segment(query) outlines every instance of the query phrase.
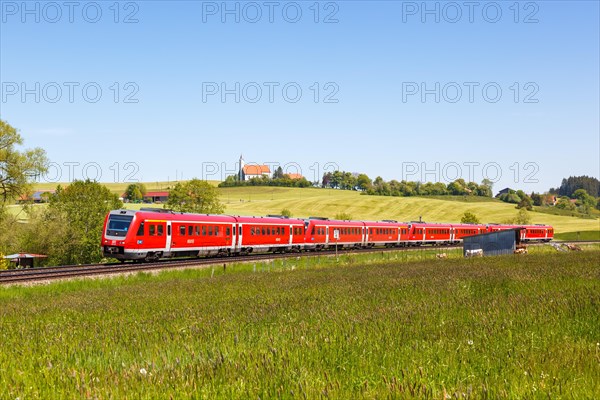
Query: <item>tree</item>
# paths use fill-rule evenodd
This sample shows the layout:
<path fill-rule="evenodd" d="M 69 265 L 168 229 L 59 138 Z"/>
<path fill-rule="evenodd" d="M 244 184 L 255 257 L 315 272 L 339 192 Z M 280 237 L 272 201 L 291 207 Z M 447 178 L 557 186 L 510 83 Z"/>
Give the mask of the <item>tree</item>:
<path fill-rule="evenodd" d="M 517 216 L 514 221 L 515 221 L 515 224 L 520 225 L 527 225 L 531 223 L 531 218 L 528 211 L 524 208 L 521 208 L 517 214 Z"/>
<path fill-rule="evenodd" d="M 108 188 L 94 181 L 76 181 L 65 188 L 58 186 L 55 194 L 50 198 L 50 202 L 46 211 L 38 217 L 37 222 L 42 227 L 38 230 L 40 245 L 49 244 L 48 253 L 52 252 L 53 261 L 58 264 L 72 264 L 98 262 L 101 258 L 100 244 L 104 220 L 109 211 L 121 208 L 122 204 L 117 195 L 110 192 Z"/>
<path fill-rule="evenodd" d="M 596 178 L 591 177 L 587 176 L 572 176 L 562 180 L 561 186 L 558 189 L 558 195 L 563 196 L 574 197 L 574 192 L 579 189 L 583 189 L 589 194 L 593 196 L 600 196 L 600 181 Z"/>
<path fill-rule="evenodd" d="M 273 175 L 273 179 L 283 178 L 284 176 L 283 170 L 281 166 L 280 166 L 274 171 Z"/>
<path fill-rule="evenodd" d="M 587 191 L 583 189 L 577 189 L 573 194 L 573 198 L 577 199 L 578 200 L 578 204 L 579 206 L 583 206 L 594 207 L 596 202 L 595 198 L 587 193 Z"/>
<path fill-rule="evenodd" d="M 533 202 L 533 205 L 538 206 L 540 206 L 544 205 L 544 198 L 541 194 L 533 192 L 532 193 L 530 197 Z"/>
<path fill-rule="evenodd" d="M 372 180 L 365 174 L 359 174 L 356 181 L 357 188 L 360 190 L 365 191 L 371 188 L 372 184 Z"/>
<path fill-rule="evenodd" d="M 38 148 L 22 151 L 17 150 L 16 146 L 21 145 L 23 140 L 17 130 L 4 121 L 0 119 L 0 201 L 2 206 L 7 202 L 27 193 L 31 188 L 31 182 L 37 176 L 47 171 L 48 161 L 44 150 Z"/>
<path fill-rule="evenodd" d="M 470 224 L 478 224 L 481 222 L 480 221 L 477 216 L 473 213 L 469 212 L 465 212 L 462 218 L 461 219 L 461 223 Z"/>
<path fill-rule="evenodd" d="M 568 197 L 564 196 L 557 201 L 555 207 L 559 209 L 572 210 L 570 211 L 575 210 L 576 206 L 572 203 Z"/>
<path fill-rule="evenodd" d="M 511 189 L 508 193 L 504 193 L 498 197 L 501 201 L 514 204 L 518 204 L 521 200 L 521 198 L 512 190 Z"/>
<path fill-rule="evenodd" d="M 449 183 L 447 187 L 449 194 L 454 195 L 463 195 L 467 193 L 465 189 L 465 183 L 463 179 L 458 179 L 453 182 Z"/>
<path fill-rule="evenodd" d="M 288 218 L 292 217 L 292 214 L 290 210 L 286 208 L 282 209 L 284 210 L 281 210 L 280 214 L 285 217 L 289 217 Z"/>
<path fill-rule="evenodd" d="M 9 260 L 4 259 L 4 255 L 1 251 L 0 253 L 0 270 L 4 270 L 9 268 Z"/>
<path fill-rule="evenodd" d="M 170 192 L 168 200 L 165 206 L 167 208 L 171 208 L 177 211 L 183 212 L 200 213 L 207 213 L 218 214 L 223 213 L 224 207 L 219 198 L 216 188 L 211 185 L 207 182 L 195 178 L 184 183 L 178 182 Z"/>
<path fill-rule="evenodd" d="M 530 211 L 533 210 L 533 202 L 531 198 L 525 194 L 524 195 L 516 207 L 518 209 L 526 209 Z"/>
<path fill-rule="evenodd" d="M 142 183 L 133 183 L 128 186 L 125 192 L 125 197 L 130 201 L 142 201 L 144 197 L 147 192 L 146 186 Z"/>
<path fill-rule="evenodd" d="M 493 182 L 486 178 L 482 180 L 480 187 L 480 195 L 483 196 L 492 197 L 493 195 Z"/>
<path fill-rule="evenodd" d="M 349 214 L 344 212 L 340 212 L 335 215 L 334 219 L 339 220 L 351 220 L 352 218 L 353 217 Z"/>

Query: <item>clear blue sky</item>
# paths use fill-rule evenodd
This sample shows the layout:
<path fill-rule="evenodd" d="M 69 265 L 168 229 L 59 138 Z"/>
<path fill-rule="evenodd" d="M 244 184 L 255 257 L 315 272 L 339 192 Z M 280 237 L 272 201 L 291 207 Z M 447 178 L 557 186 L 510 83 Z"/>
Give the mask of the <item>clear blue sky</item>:
<path fill-rule="evenodd" d="M 446 181 L 459 173 L 480 182 L 484 174 L 496 181 L 495 191 L 507 186 L 540 192 L 559 185 L 562 177 L 585 174 L 598 177 L 600 168 L 599 115 L 599 2 L 591 1 L 494 2 L 443 2 L 357 1 L 317 2 L 227 2 L 227 11 L 222 2 L 174 1 L 101 2 L 50 3 L 1 1 L 0 38 L 0 117 L 21 130 L 27 147 L 42 146 L 56 166 L 46 180 L 68 180 L 70 167 L 80 179 L 84 170 L 93 179 L 101 169 L 101 182 L 122 181 L 131 178 L 148 181 L 200 178 L 217 179 L 233 170 L 241 152 L 247 162 L 297 163 L 309 180 L 336 164 L 340 169 L 400 180 Z"/>

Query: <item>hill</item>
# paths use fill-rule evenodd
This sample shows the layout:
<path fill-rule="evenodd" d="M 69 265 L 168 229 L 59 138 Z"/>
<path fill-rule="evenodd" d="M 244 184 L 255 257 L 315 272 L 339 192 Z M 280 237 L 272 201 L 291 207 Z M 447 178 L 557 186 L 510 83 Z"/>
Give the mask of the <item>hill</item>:
<path fill-rule="evenodd" d="M 363 196 L 358 192 L 329 189 L 307 188 L 309 189 L 269 187 L 246 187 L 242 188 L 220 188 L 221 199 L 226 205 L 225 213 L 239 215 L 257 215 L 276 214 L 285 208 L 289 209 L 294 217 L 320 216 L 331 217 L 340 212 L 349 213 L 353 218 L 370 220 L 393 219 L 401 221 L 418 220 L 420 216 L 423 221 L 442 222 L 459 222 L 465 211 L 474 212 L 483 223 L 502 222 L 515 217 L 517 213 L 514 205 L 505 203 L 495 199 L 487 198 L 452 196 L 446 198 Z M 600 221 L 596 219 L 584 219 L 567 216 L 552 215 L 543 213 L 531 212 L 532 223 L 543 223 L 553 225 L 557 232 L 596 231 L 600 229 Z"/>
<path fill-rule="evenodd" d="M 317 216 L 332 217 L 341 212 L 350 214 L 353 218 L 369 220 L 394 219 L 401 221 L 418 220 L 420 216 L 423 221 L 440 222 L 459 222 L 465 211 L 474 212 L 483 223 L 500 223 L 515 217 L 517 213 L 515 206 L 492 198 L 453 196 L 425 197 L 405 197 L 363 196 L 359 192 L 333 189 L 270 187 L 235 187 L 218 189 L 225 207 L 225 213 L 236 215 L 257 215 L 278 214 L 285 208 L 289 209 L 294 217 L 302 217 Z M 570 216 L 554 215 L 544 213 L 532 212 L 532 223 L 543 223 L 553 225 L 557 233 L 600 230 L 600 219 L 583 219 Z M 144 182 L 148 190 L 164 190 L 174 182 Z M 120 196 L 128 185 L 121 183 L 104 184 Z M 54 189 L 57 184 L 37 184 L 35 190 Z M 149 206 L 140 204 L 126 204 L 127 208 L 136 209 Z M 217 185 L 216 181 L 210 183 Z"/>

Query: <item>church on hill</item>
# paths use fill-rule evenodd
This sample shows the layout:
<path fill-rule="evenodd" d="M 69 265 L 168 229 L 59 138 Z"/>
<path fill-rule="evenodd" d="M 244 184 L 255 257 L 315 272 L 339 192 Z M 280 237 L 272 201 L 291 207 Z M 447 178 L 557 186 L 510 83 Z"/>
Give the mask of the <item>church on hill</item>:
<path fill-rule="evenodd" d="M 270 177 L 271 173 L 270 169 L 268 165 L 260 165 L 252 164 L 246 165 L 242 155 L 240 155 L 239 164 L 239 168 L 238 177 L 240 181 L 247 181 L 253 178 L 259 178 L 264 176 L 266 177 Z"/>

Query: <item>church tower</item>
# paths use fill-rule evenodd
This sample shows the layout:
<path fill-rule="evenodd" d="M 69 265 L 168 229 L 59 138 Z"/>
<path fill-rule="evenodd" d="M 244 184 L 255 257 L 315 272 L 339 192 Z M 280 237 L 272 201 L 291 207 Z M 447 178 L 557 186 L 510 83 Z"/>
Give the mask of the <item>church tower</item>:
<path fill-rule="evenodd" d="M 239 181 L 244 181 L 244 173 L 243 171 L 245 164 L 242 153 L 240 156 L 239 163 L 239 176 L 238 174 Z"/>

